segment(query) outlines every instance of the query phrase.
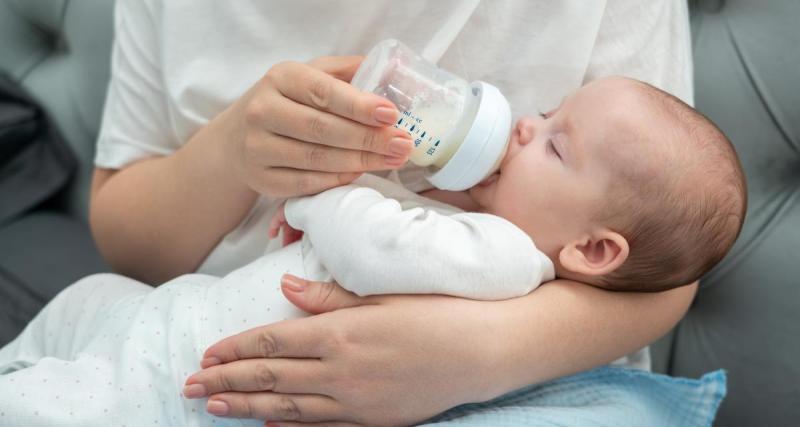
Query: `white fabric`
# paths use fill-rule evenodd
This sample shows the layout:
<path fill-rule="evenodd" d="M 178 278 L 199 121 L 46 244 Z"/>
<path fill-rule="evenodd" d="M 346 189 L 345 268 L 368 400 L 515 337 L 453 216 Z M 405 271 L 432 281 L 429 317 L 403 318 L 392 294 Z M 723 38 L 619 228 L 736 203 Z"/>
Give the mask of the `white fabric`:
<path fill-rule="evenodd" d="M 169 155 L 179 149 L 199 129 L 241 95 L 273 65 L 284 60 L 306 61 L 321 55 L 362 54 L 382 38 L 398 38 L 416 50 L 422 50 L 455 9 L 471 6 L 459 0 L 406 0 L 401 7 L 389 0 L 357 1 L 223 2 L 212 0 L 119 0 L 117 4 L 112 71 L 95 162 L 101 168 L 120 168 L 145 157 Z M 456 37 L 438 64 L 470 80 L 482 80 L 493 83 L 506 95 L 516 116 L 533 114 L 555 107 L 564 95 L 578 88 L 585 81 L 615 73 L 644 80 L 692 103 L 691 64 L 687 7 L 684 1 L 642 2 L 635 0 L 582 1 L 483 0 Z M 222 275 L 255 259 L 266 251 L 278 250 L 280 243 L 267 239 L 266 227 L 279 201 L 261 197 L 241 224 L 221 241 L 197 271 Z M 392 176 L 416 193 L 429 188 L 419 168 L 408 166 Z"/>
<path fill-rule="evenodd" d="M 285 214 L 289 225 L 305 232 L 303 237 L 335 280 L 357 295 L 435 293 L 487 300 L 507 299 L 528 294 L 541 283 L 555 278 L 554 266 L 547 256 L 537 249 L 529 236 L 509 221 L 494 215 L 466 212 L 443 204 L 431 205 L 428 200 L 389 181 L 370 175 L 364 175 L 351 185 L 338 187 L 313 196 L 290 199 L 286 205 Z M 388 199 L 383 193 L 393 194 Z"/>
<path fill-rule="evenodd" d="M 206 348 L 218 340 L 254 327 L 306 315 L 285 300 L 279 289 L 280 276 L 285 272 L 325 279 L 303 269 L 300 244 L 293 244 L 263 257 L 223 278 L 196 274 L 182 276 L 156 288 L 113 274 L 89 276 L 65 289 L 39 313 L 18 338 L 0 350 L 0 426 L 50 427 L 163 426 L 264 426 L 264 421 L 215 418 L 205 412 L 205 399 L 187 400 L 180 394 L 187 377 L 199 369 L 199 363 Z"/>
<path fill-rule="evenodd" d="M 379 177 L 363 176 L 356 185 L 339 187 L 314 196 L 289 200 L 286 211 L 288 223 L 305 231 L 302 241 L 272 252 L 220 279 L 209 275 L 188 274 L 156 288 L 113 274 L 91 276 L 67 288 L 42 310 L 17 339 L 0 351 L 0 425 L 51 426 L 101 426 L 134 423 L 141 425 L 241 425 L 238 420 L 215 419 L 205 413 L 203 400 L 186 400 L 180 395 L 184 380 L 197 369 L 204 350 L 218 340 L 258 325 L 305 316 L 280 295 L 279 278 L 286 271 L 318 281 L 344 277 L 342 283 L 355 284 L 358 294 L 393 293 L 444 293 L 476 298 L 497 299 L 522 295 L 554 276 L 552 263 L 538 251 L 525 233 L 503 219 L 485 214 L 465 213 L 456 208 L 426 199 Z M 421 252 L 431 263 L 419 260 Z M 446 233 L 447 242 L 437 233 Z M 253 420 L 247 425 L 263 425 Z"/>

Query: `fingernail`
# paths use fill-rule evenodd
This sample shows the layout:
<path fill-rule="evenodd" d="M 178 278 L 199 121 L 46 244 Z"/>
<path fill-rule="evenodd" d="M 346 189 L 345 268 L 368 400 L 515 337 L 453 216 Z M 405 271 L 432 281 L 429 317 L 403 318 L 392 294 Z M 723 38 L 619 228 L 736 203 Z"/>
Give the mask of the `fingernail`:
<path fill-rule="evenodd" d="M 183 395 L 187 398 L 199 398 L 203 397 L 207 395 L 207 391 L 204 385 L 200 384 L 192 384 L 190 385 L 186 385 L 183 389 Z"/>
<path fill-rule="evenodd" d="M 292 276 L 284 274 L 281 279 L 281 284 L 290 290 L 294 292 L 302 292 L 305 288 L 305 284 L 298 279 Z"/>
<path fill-rule="evenodd" d="M 397 110 L 389 107 L 377 107 L 374 113 L 374 117 L 376 121 L 389 125 L 392 125 L 396 123 L 398 111 Z"/>
<path fill-rule="evenodd" d="M 204 369 L 221 364 L 221 360 L 219 358 L 215 357 L 208 357 L 210 358 L 205 358 L 201 360 L 200 364 L 202 369 Z"/>
<path fill-rule="evenodd" d="M 386 156 L 384 159 L 385 163 L 389 166 L 390 166 L 394 167 L 403 165 L 406 161 L 406 157 L 405 156 L 399 157 L 390 156 Z"/>
<path fill-rule="evenodd" d="M 409 154 L 412 148 L 413 143 L 410 139 L 402 137 L 395 137 L 390 140 L 389 147 L 389 151 L 399 156 L 405 156 Z"/>
<path fill-rule="evenodd" d="M 219 400 L 209 400 L 207 403 L 207 412 L 208 412 L 214 415 L 226 415 L 229 410 L 229 406 L 226 402 Z"/>

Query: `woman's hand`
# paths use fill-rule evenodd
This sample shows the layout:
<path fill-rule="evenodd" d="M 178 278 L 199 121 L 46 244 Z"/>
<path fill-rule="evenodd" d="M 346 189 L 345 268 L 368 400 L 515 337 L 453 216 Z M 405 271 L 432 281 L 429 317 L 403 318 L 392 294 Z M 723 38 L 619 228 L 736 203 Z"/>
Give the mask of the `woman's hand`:
<path fill-rule="evenodd" d="M 404 425 L 418 422 L 464 402 L 489 399 L 500 393 L 494 378 L 504 364 L 494 358 L 495 320 L 483 302 L 443 296 L 386 296 L 359 298 L 334 284 L 315 283 L 304 286 L 305 282 L 296 280 L 282 283 L 283 293 L 299 307 L 315 312 L 353 307 L 303 319 L 290 320 L 250 330 L 217 343 L 206 351 L 202 366 L 206 368 L 187 379 L 186 397 L 212 396 L 207 407 L 212 414 L 270 420 L 284 426 L 286 421 L 304 422 L 340 422 L 346 425 Z"/>
<path fill-rule="evenodd" d="M 256 192 L 272 197 L 288 197 L 310 194 L 350 182 L 363 172 L 396 168 L 405 163 L 414 143 L 407 133 L 391 126 L 396 122 L 399 113 L 391 102 L 374 94 L 365 93 L 348 84 L 363 57 L 344 57 L 322 57 L 308 63 L 284 62 L 273 66 L 264 77 L 218 118 L 226 122 L 225 155 L 240 180 Z"/>
<path fill-rule="evenodd" d="M 684 314 L 696 291 L 696 284 L 658 293 L 612 292 L 565 280 L 549 281 L 527 296 L 501 301 L 476 301 L 444 296 L 386 296 L 359 298 L 334 284 L 308 282 L 297 279 L 282 282 L 283 292 L 297 307 L 318 315 L 259 327 L 221 341 L 206 351 L 201 370 L 187 379 L 186 398 L 210 397 L 206 407 L 214 415 L 266 419 L 284 427 L 326 421 L 334 425 L 396 425 L 416 423 L 459 404 L 487 400 L 518 388 L 602 365 L 644 346 L 670 330 Z"/>
<path fill-rule="evenodd" d="M 277 198 L 314 193 L 351 181 L 364 171 L 395 168 L 404 163 L 413 143 L 405 132 L 392 127 L 398 112 L 389 101 L 373 94 L 361 92 L 347 83 L 360 63 L 361 57 L 324 57 L 306 64 L 290 62 L 275 65 L 254 85 L 237 100 L 194 134 L 179 150 L 170 155 L 143 159 L 118 170 L 96 169 L 92 185 L 91 222 L 93 234 L 103 255 L 117 271 L 153 284 L 162 283 L 178 275 L 195 271 L 223 236 L 235 228 L 250 211 L 259 193 Z"/>

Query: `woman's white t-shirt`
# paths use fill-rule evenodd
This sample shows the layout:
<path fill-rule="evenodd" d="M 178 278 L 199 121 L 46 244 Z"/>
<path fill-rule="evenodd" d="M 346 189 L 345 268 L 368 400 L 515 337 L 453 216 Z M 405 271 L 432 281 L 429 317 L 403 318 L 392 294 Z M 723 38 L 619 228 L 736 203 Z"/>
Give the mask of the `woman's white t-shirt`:
<path fill-rule="evenodd" d="M 469 8 L 471 3 L 460 0 L 407 0 L 401 4 L 389 0 L 356 1 L 308 0 L 304 1 L 118 0 L 116 12 L 112 72 L 95 159 L 96 167 L 118 169 L 146 157 L 169 155 L 179 149 L 190 137 L 255 83 L 273 65 L 284 60 L 307 61 L 318 56 L 364 54 L 381 39 L 396 38 L 420 52 L 457 9 Z M 497 86 L 509 100 L 515 117 L 549 110 L 585 82 L 606 75 L 623 75 L 646 81 L 692 103 L 691 57 L 687 7 L 684 1 L 599 0 L 588 2 L 581 0 L 483 0 L 462 27 L 453 29 L 457 34 L 438 65 L 470 80 L 484 80 Z M 261 197 L 246 218 L 213 249 L 198 271 L 221 275 L 279 247 L 279 242 L 268 240 L 266 225 L 278 200 Z M 409 164 L 395 178 L 416 192 L 431 188 L 418 168 Z"/>

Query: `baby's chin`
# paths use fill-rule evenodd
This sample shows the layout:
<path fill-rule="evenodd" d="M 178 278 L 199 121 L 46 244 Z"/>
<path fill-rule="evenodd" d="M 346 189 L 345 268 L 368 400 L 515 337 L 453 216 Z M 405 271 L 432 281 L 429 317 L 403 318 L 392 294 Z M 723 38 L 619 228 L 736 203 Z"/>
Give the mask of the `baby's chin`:
<path fill-rule="evenodd" d="M 491 209 L 491 201 L 497 181 L 499 177 L 499 172 L 491 175 L 478 184 L 470 188 L 468 192 L 475 202 L 481 207 L 481 211 L 484 212 L 490 213 Z"/>
<path fill-rule="evenodd" d="M 491 186 L 496 182 L 499 177 L 500 173 L 499 172 L 495 172 L 487 177 L 479 183 L 473 187 L 471 188 L 477 188 L 475 187 L 483 188 Z"/>

